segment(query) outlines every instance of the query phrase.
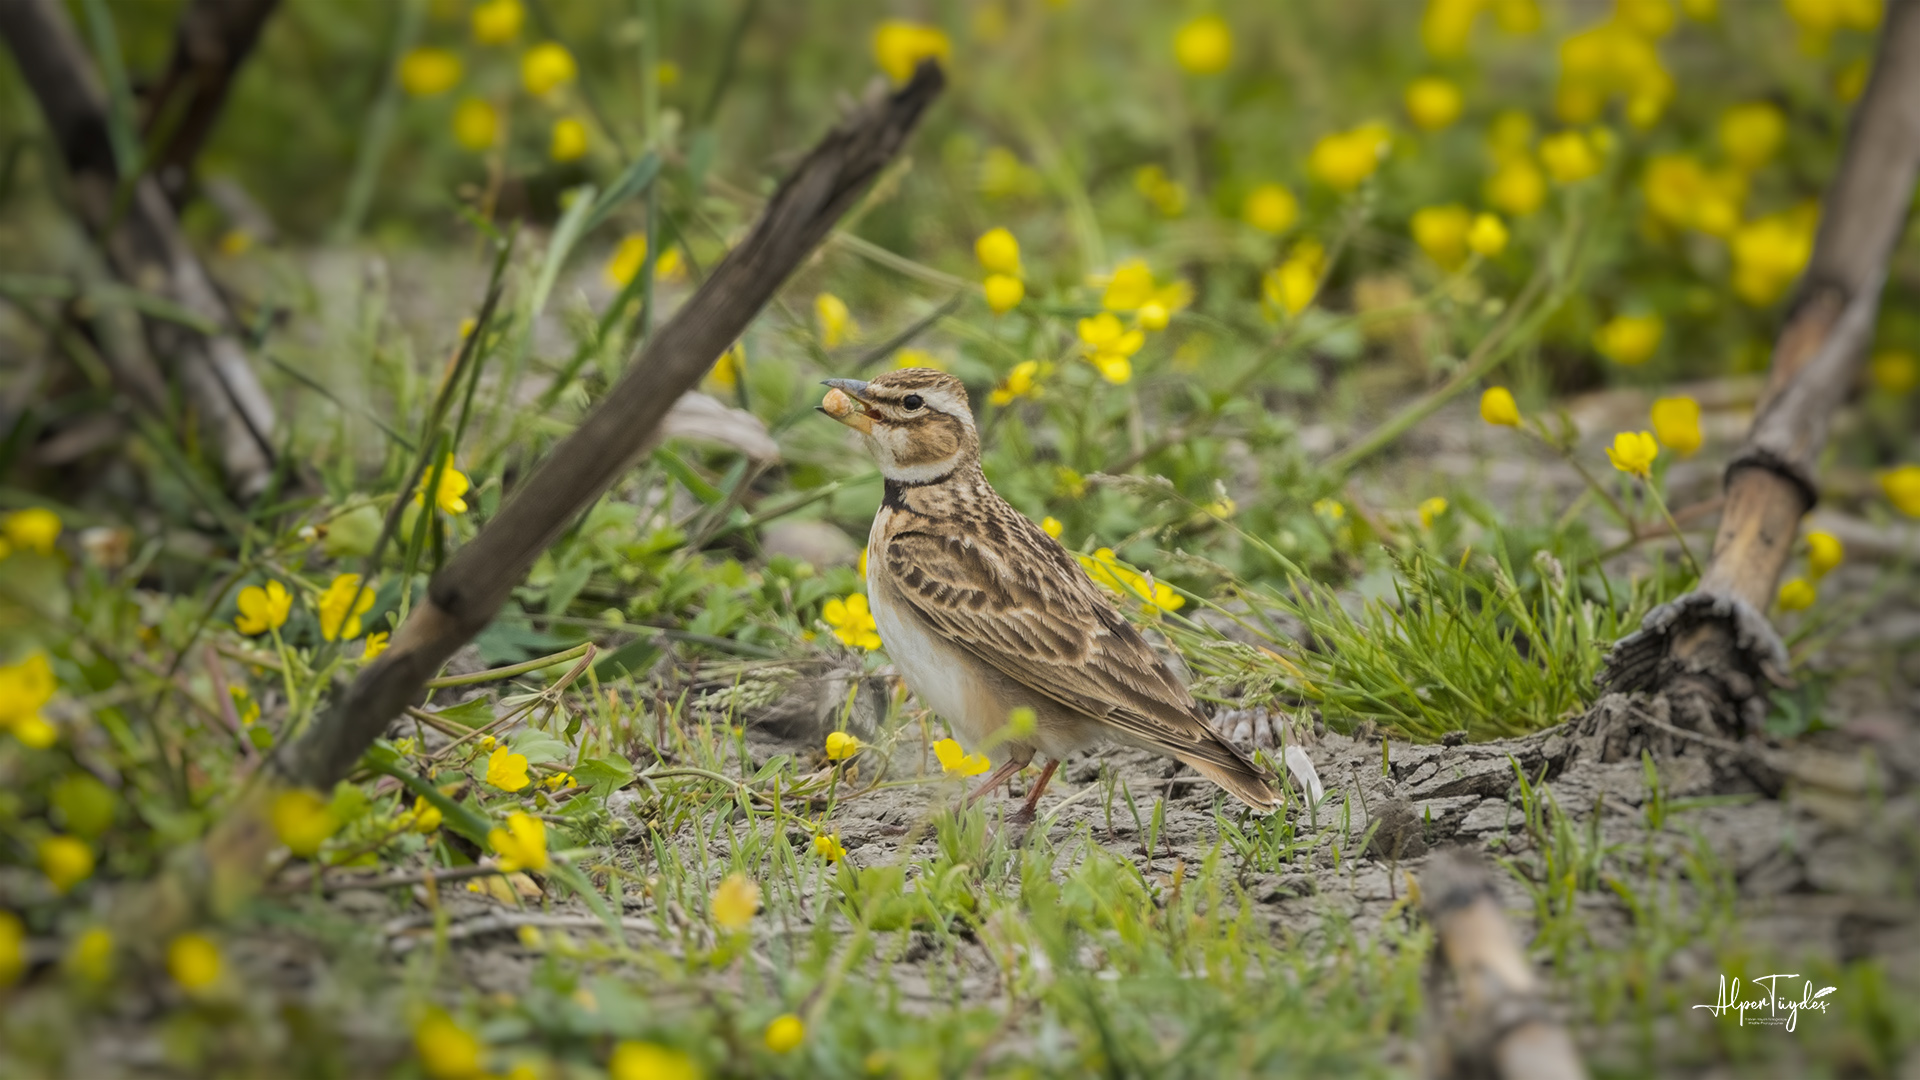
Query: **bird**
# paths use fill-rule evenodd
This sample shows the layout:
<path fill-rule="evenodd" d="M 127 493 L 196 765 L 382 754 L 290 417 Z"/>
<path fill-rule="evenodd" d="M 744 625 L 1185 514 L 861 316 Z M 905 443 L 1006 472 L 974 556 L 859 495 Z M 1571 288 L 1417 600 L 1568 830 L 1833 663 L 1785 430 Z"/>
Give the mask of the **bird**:
<path fill-rule="evenodd" d="M 1109 741 L 1142 748 L 1182 761 L 1256 811 L 1271 813 L 1281 796 L 1257 764 L 1213 729 L 1187 690 L 1059 542 L 1008 503 L 989 483 L 981 467 L 981 442 L 963 383 L 945 372 L 916 366 L 889 371 L 869 381 L 833 378 L 818 410 L 859 433 L 885 479 L 883 497 L 870 529 L 866 578 L 869 608 L 889 657 L 920 702 L 946 721 L 967 749 L 994 746 L 1008 755 L 966 799 L 968 806 L 1008 781 L 1040 754 L 1048 760 L 1013 822 L 1032 822 L 1042 793 L 1065 755 Z M 1032 709 L 1031 725 L 1010 722 L 1019 709 Z"/>

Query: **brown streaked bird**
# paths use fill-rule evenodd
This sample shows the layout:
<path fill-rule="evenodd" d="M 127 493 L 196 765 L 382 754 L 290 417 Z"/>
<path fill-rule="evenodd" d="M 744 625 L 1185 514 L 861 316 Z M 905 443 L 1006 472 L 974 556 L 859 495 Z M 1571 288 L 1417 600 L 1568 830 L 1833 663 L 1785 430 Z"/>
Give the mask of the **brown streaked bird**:
<path fill-rule="evenodd" d="M 889 655 L 921 702 L 950 723 L 962 743 L 977 749 L 1008 724 L 1013 709 L 1032 708 L 1036 721 L 1031 734 L 1012 738 L 995 751 L 1009 755 L 968 798 L 970 803 L 1003 784 L 1040 753 L 1049 761 L 1015 820 L 1031 820 L 1041 794 L 1065 754 L 1109 739 L 1182 760 L 1256 811 L 1272 811 L 1281 797 L 1246 755 L 1216 734 L 1183 685 L 1171 675 L 1136 629 L 1115 609 L 1069 552 L 1004 500 L 989 484 L 981 469 L 979 439 L 963 384 L 941 371 L 909 367 L 868 380 L 833 379 L 820 411 L 860 433 L 884 475 L 884 498 L 870 531 L 867 574 L 868 602 Z"/>

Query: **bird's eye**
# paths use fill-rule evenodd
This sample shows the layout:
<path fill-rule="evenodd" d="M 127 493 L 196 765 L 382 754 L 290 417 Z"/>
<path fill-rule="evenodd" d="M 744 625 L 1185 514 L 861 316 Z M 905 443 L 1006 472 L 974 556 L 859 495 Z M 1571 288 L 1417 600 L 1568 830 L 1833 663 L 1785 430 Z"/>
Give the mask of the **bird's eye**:
<path fill-rule="evenodd" d="M 910 411 L 920 409 L 924 403 L 923 398 L 917 394 L 910 394 L 905 397 L 902 402 L 904 408 Z"/>

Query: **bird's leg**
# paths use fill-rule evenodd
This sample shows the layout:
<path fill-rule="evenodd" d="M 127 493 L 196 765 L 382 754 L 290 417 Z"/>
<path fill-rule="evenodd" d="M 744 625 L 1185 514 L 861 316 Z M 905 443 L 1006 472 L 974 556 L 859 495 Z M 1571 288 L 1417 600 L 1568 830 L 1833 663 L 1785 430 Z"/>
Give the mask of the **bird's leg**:
<path fill-rule="evenodd" d="M 1031 759 L 1030 757 L 1024 760 L 1012 759 L 1005 762 L 988 775 L 980 785 L 966 797 L 962 806 L 970 806 L 1010 780 L 1013 776 L 1027 765 Z"/>
<path fill-rule="evenodd" d="M 1036 816 L 1037 804 L 1051 777 L 1059 765 L 1059 759 L 1050 759 L 1044 768 L 1042 773 L 1030 792 L 1021 808 L 1007 820 L 1022 824 L 1032 822 Z"/>

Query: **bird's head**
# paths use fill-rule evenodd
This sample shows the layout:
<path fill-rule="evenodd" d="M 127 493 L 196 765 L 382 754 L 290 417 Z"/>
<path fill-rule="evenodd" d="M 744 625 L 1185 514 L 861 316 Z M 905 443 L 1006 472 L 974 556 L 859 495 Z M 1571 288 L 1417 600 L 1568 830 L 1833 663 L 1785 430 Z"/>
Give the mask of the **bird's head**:
<path fill-rule="evenodd" d="M 823 381 L 830 389 L 818 410 L 860 433 L 886 478 L 911 483 L 935 480 L 979 459 L 980 444 L 963 383 L 949 374 L 928 368 L 907 368 L 888 372 L 869 381 L 833 379 Z"/>

